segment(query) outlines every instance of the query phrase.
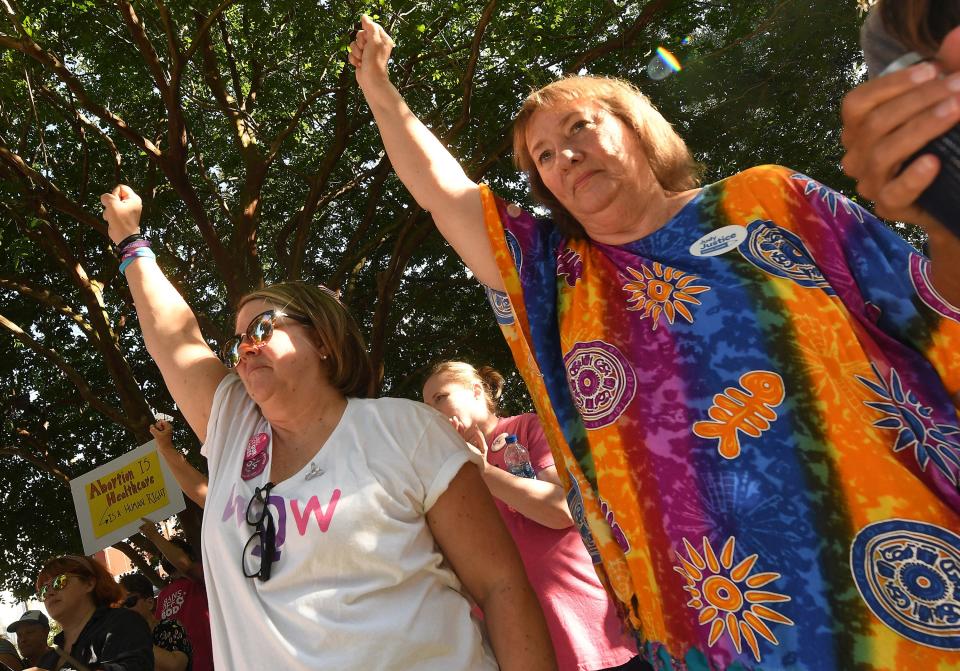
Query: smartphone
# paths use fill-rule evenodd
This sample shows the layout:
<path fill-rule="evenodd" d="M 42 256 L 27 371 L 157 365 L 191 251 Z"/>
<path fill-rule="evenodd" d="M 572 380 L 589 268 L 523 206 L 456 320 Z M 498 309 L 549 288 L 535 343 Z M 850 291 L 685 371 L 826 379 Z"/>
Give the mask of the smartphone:
<path fill-rule="evenodd" d="M 934 181 L 920 196 L 916 201 L 919 206 L 939 221 L 956 236 L 960 238 L 960 124 L 943 135 L 933 140 L 904 162 L 900 172 L 921 155 L 934 154 L 940 160 L 940 170 Z M 925 60 L 918 54 L 911 52 L 898 58 L 888 65 L 878 76 L 882 76 L 908 67 Z"/>

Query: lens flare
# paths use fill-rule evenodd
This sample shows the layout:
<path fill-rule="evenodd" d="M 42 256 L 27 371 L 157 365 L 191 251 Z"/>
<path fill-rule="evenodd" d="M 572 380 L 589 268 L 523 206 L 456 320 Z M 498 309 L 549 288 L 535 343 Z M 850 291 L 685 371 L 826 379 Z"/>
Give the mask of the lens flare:
<path fill-rule="evenodd" d="M 681 45 L 685 46 L 689 45 L 692 41 L 693 38 L 692 35 L 686 35 L 681 41 Z"/>
<path fill-rule="evenodd" d="M 661 46 L 656 49 L 655 54 L 647 66 L 647 72 L 649 77 L 654 80 L 661 80 L 682 69 L 682 66 L 677 58 L 668 50 Z"/>

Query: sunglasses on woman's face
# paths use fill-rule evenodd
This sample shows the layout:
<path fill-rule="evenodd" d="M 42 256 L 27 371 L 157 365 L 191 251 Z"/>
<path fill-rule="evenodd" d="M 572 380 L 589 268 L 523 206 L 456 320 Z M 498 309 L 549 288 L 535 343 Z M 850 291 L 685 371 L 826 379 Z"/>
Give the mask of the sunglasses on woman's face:
<path fill-rule="evenodd" d="M 54 592 L 58 592 L 64 589 L 69 578 L 74 577 L 70 574 L 65 574 L 67 573 L 58 575 L 39 586 L 37 590 L 38 599 L 42 601 L 45 600 L 46 596 Z"/>
<path fill-rule="evenodd" d="M 227 368 L 233 368 L 239 363 L 241 356 L 240 348 L 245 340 L 255 347 L 260 347 L 267 343 L 272 336 L 276 322 L 282 318 L 289 318 L 309 326 L 312 322 L 305 317 L 285 313 L 278 310 L 271 309 L 260 314 L 253 318 L 244 334 L 237 334 L 225 342 L 221 349 L 221 359 Z"/>

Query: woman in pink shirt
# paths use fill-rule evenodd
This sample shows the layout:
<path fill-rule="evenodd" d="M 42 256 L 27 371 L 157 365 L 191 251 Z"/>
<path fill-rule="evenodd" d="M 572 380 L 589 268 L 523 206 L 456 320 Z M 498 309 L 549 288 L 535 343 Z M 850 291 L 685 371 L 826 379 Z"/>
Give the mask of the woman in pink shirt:
<path fill-rule="evenodd" d="M 482 477 L 494 498 L 499 511 L 518 548 L 532 586 L 540 601 L 554 645 L 560 671 L 593 671 L 602 669 L 641 670 L 650 667 L 637 656 L 636 645 L 624 631 L 614 604 L 600 584 L 568 506 L 552 455 L 537 416 L 529 413 L 511 417 L 498 417 L 497 403 L 503 391 L 504 379 L 494 368 L 482 367 L 478 370 L 468 363 L 449 361 L 434 366 L 423 390 L 424 402 L 447 416 L 468 442 L 485 456 Z M 513 476 L 506 470 L 504 445 L 509 434 L 528 450 L 535 479 Z"/>

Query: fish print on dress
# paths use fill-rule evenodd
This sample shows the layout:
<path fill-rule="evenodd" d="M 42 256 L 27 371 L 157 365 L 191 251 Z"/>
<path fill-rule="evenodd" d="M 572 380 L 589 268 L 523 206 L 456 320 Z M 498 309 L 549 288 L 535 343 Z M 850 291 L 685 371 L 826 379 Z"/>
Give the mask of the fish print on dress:
<path fill-rule="evenodd" d="M 718 451 L 725 459 L 734 459 L 739 456 L 741 451 L 740 434 L 756 438 L 771 427 L 771 423 L 777 419 L 775 408 L 781 404 L 785 396 L 784 384 L 780 375 L 769 371 L 752 371 L 739 377 L 739 388 L 727 387 L 722 394 L 717 394 L 708 412 L 710 420 L 696 422 L 692 429 L 697 436 L 707 439 L 718 439 Z"/>

